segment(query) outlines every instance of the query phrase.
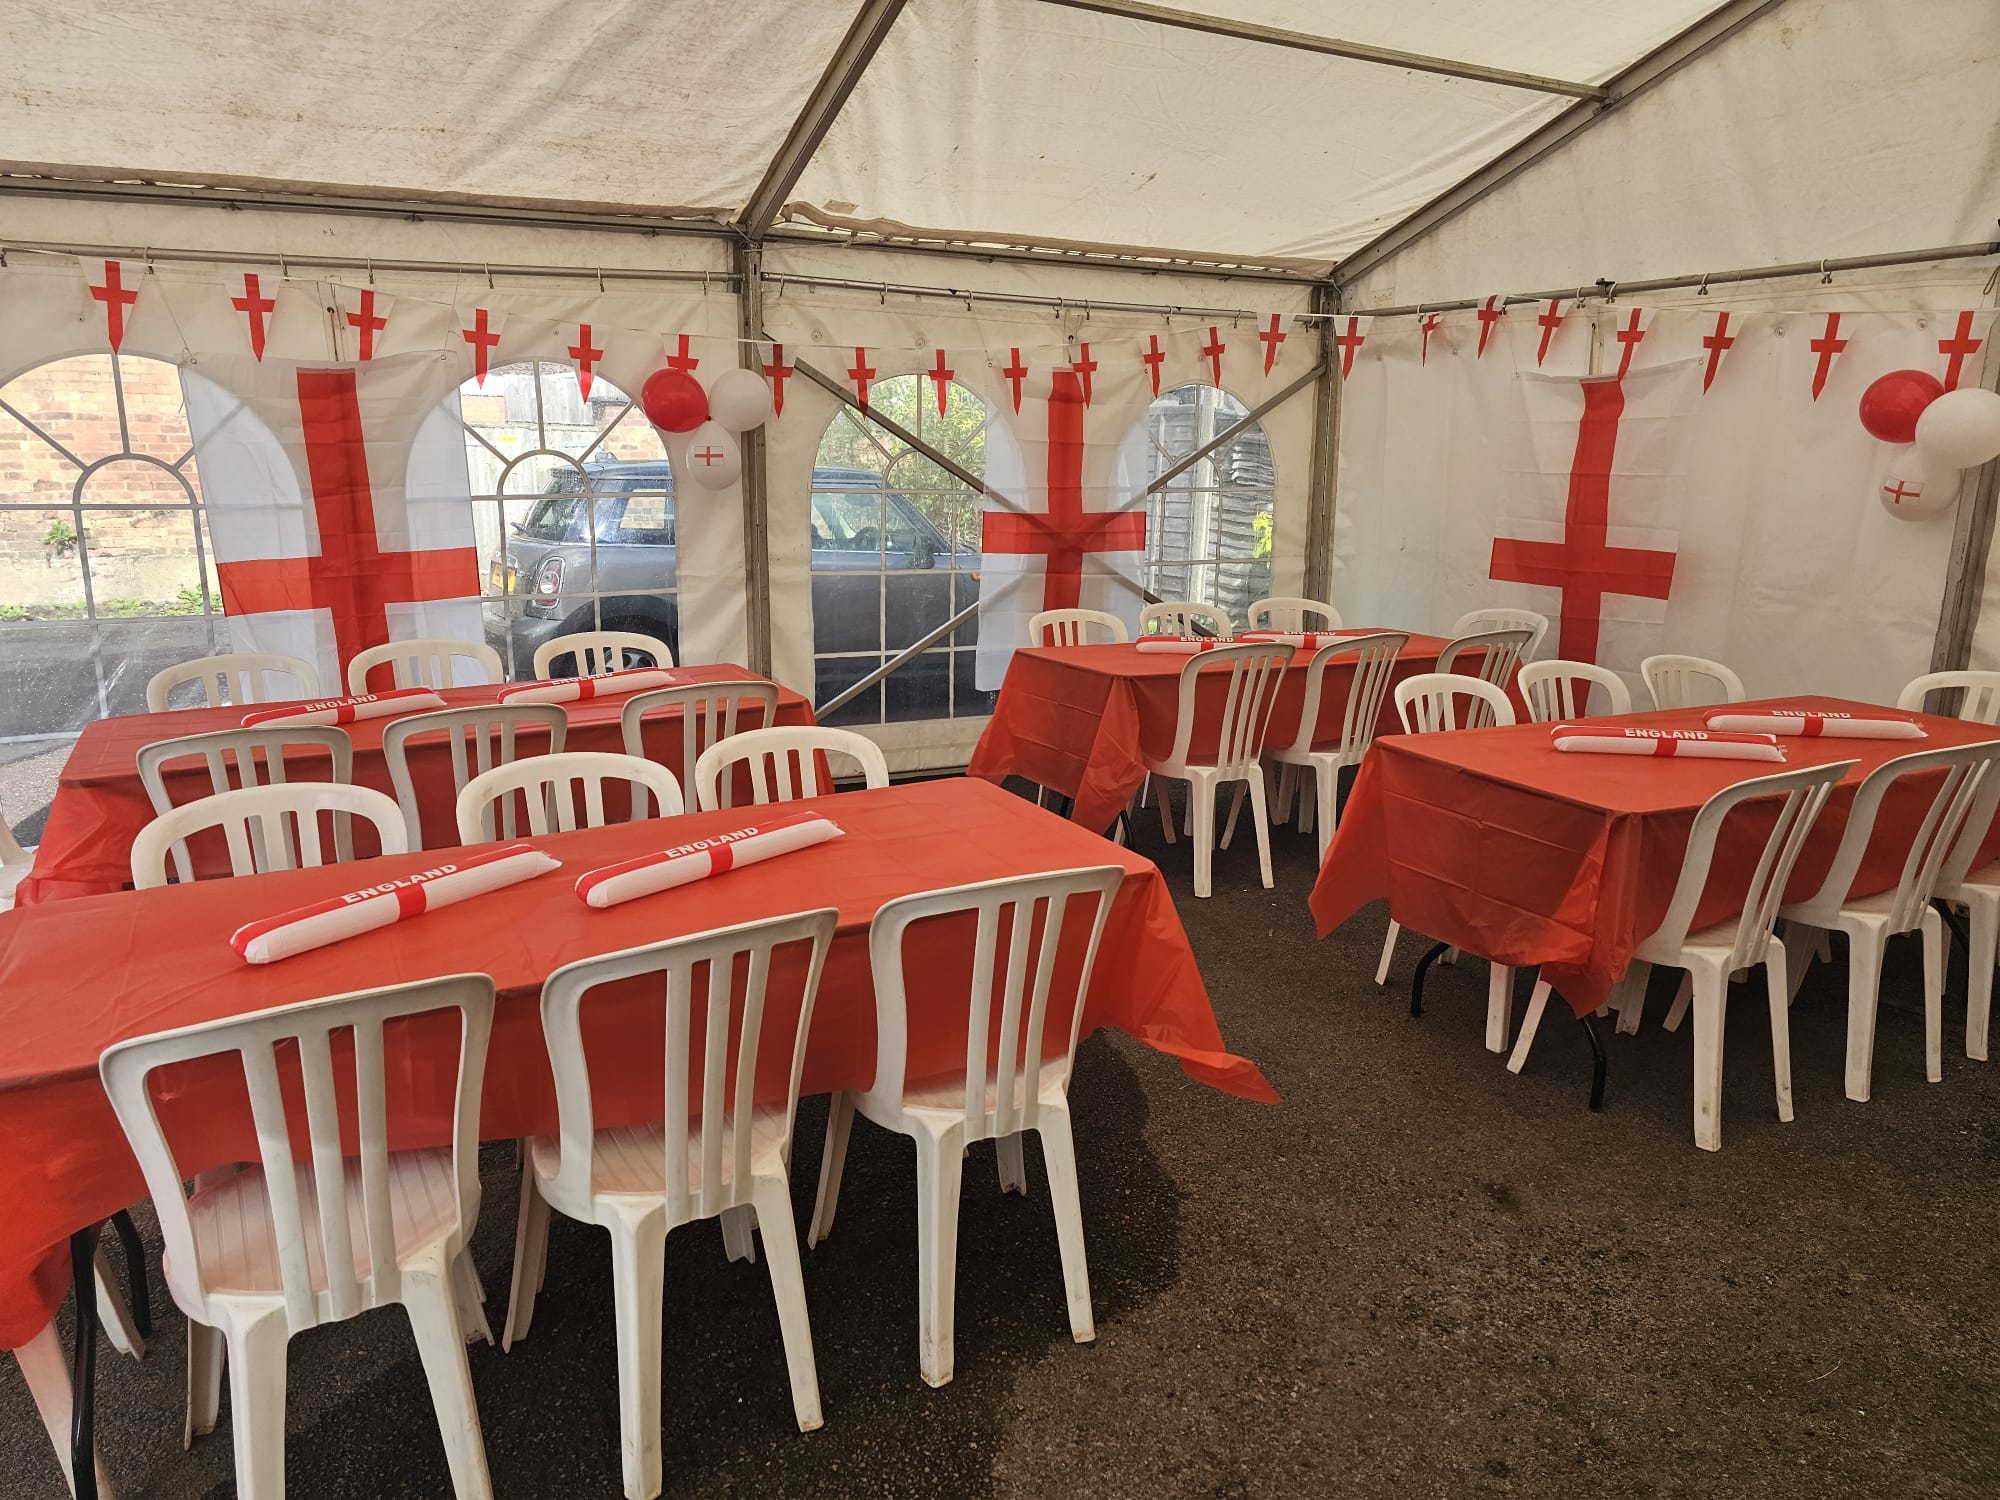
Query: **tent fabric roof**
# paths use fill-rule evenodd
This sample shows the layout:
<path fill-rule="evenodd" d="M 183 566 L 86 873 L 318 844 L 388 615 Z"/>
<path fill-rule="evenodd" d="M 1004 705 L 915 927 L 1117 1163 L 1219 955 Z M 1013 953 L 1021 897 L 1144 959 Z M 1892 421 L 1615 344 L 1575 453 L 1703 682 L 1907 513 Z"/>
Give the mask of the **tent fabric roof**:
<path fill-rule="evenodd" d="M 258 0 L 180 0 L 169 6 L 24 0 L 0 13 L 0 42 L 15 61 L 0 107 L 8 168 L 507 204 L 731 217 L 744 207 L 860 9 L 859 0 L 681 0 L 670 6 L 575 5 L 574 0 L 521 0 L 503 7 L 428 8 L 415 29 L 406 3 L 354 0 L 336 10 Z M 1561 96 L 1304 52 L 1031 0 L 910 0 L 789 197 L 805 217 L 833 225 L 889 222 L 959 235 L 1173 249 L 1326 265 L 1473 171 L 1571 103 Z M 1714 0 L 1165 0 L 1163 7 L 1591 83 L 1602 81 L 1714 8 Z"/>

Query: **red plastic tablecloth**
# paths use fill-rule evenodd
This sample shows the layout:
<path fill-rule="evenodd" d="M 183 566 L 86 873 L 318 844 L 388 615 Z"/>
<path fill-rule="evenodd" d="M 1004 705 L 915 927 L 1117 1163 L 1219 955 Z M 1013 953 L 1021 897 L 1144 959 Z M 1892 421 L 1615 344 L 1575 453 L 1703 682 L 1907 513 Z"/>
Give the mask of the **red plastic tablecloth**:
<path fill-rule="evenodd" d="M 1528 725 L 1377 740 L 1361 766 L 1310 901 L 1322 937 L 1371 900 L 1386 897 L 1398 923 L 1504 965 L 1536 966 L 1581 1016 L 1600 1006 L 1628 967 L 1637 944 L 1657 929 L 1671 900 L 1695 813 L 1708 796 L 1737 781 L 1812 765 L 1855 759 L 1860 764 L 1834 789 L 1795 868 L 1788 895 L 1800 900 L 1819 888 L 1843 832 L 1855 790 L 1868 772 L 1899 755 L 1998 738 L 1992 726 L 1926 715 L 1924 741 L 1785 737 L 1786 764 L 1565 753 L 1553 749 L 1548 725 Z M 1694 924 L 1697 928 L 1737 914 L 1777 804 L 1746 806 L 1725 822 Z M 1864 895 L 1893 887 L 1939 781 L 1931 777 L 1900 780 L 1884 802 L 1854 889 Z M 1702 710 L 1679 710 L 1592 721 L 1679 728 L 1701 727 Z M 1833 698 L 1794 697 L 1745 706 L 1855 712 L 1875 707 Z"/>
<path fill-rule="evenodd" d="M 1015 774 L 1074 799 L 1070 817 L 1087 828 L 1107 829 L 1145 778 L 1145 759 L 1170 753 L 1177 723 L 1179 678 L 1188 655 L 1140 652 L 1135 644 L 1108 644 L 1026 648 L 1013 654 L 990 722 L 972 756 L 967 774 L 996 781 Z M 1297 738 L 1310 650 L 1300 646 L 1282 680 L 1266 740 L 1272 748 L 1292 744 Z M 1433 669 L 1447 638 L 1412 634 L 1400 657 L 1377 731 L 1388 735 L 1400 730 L 1393 700 L 1393 683 Z M 1204 673 L 1197 691 L 1194 758 L 1213 754 L 1228 674 Z M 1352 676 L 1351 663 L 1329 669 L 1314 744 L 1327 749 L 1338 743 Z"/>
<path fill-rule="evenodd" d="M 563 871 L 269 966 L 244 965 L 226 942 L 238 924 L 354 888 L 436 863 L 435 853 L 82 898 L 0 916 L 0 1142 L 0 1348 L 17 1346 L 46 1324 L 67 1283 L 58 1268 L 67 1235 L 144 1196 L 144 1182 L 97 1077 L 98 1055 L 119 1039 L 348 990 L 473 970 L 493 975 L 500 993 L 482 1101 L 481 1136 L 497 1140 L 555 1129 L 553 1085 L 539 1022 L 539 986 L 559 966 L 585 956 L 823 904 L 839 906 L 839 929 L 818 996 L 802 1085 L 807 1094 L 869 1085 L 875 1068 L 874 1002 L 867 947 L 868 923 L 887 900 L 936 887 L 1079 866 L 1120 864 L 1127 872 L 1102 942 L 1083 1027 L 1112 1026 L 1177 1059 L 1192 1078 L 1264 1102 L 1278 1098 L 1254 1063 L 1228 1053 L 1168 890 L 1152 863 L 985 783 L 958 778 L 800 801 L 839 822 L 845 838 L 601 912 L 585 907 L 570 888 L 584 870 L 750 821 L 741 808 L 533 839 L 565 863 Z M 600 1128 L 659 1117 L 664 1101 L 658 994 L 591 1002 L 586 1014 Z M 212 1063 L 190 1065 L 162 1110 L 183 1172 L 256 1157 L 240 1074 Z M 912 996 L 910 1077 L 963 1068 L 965 999 L 947 977 L 964 968 L 965 938 L 933 923 L 935 955 L 908 967 L 938 988 Z M 448 1141 L 455 1025 L 390 1087 L 399 1146 Z M 759 1067 L 759 1102 L 784 1099 L 790 1047 L 766 1044 Z M 774 993 L 769 1036 L 788 1036 L 796 1015 L 780 1013 Z M 1047 1036 L 1066 1038 L 1067 1015 L 1049 1019 Z"/>
<path fill-rule="evenodd" d="M 110 717 L 89 723 L 70 752 L 31 871 L 16 891 L 17 906 L 119 890 L 129 885 L 131 843 L 155 814 L 137 772 L 138 751 L 161 740 L 240 727 L 245 708 L 229 706 Z M 410 762 L 427 847 L 456 844 L 455 795 L 447 743 L 441 738 L 413 745 Z M 628 695 L 562 705 L 569 719 L 564 748 L 573 751 L 621 751 L 620 719 Z M 382 746 L 383 732 L 395 720 L 385 717 L 344 726 L 353 746 L 353 782 L 394 797 Z M 644 727 L 646 756 L 673 771 L 686 784 L 679 714 L 651 716 Z M 167 785 L 176 805 L 210 791 L 207 771 L 191 760 L 168 772 Z M 749 670 L 726 663 L 675 669 L 681 683 L 755 678 Z M 191 850 L 199 876 L 228 873 L 222 842 L 195 839 Z M 814 722 L 810 704 L 798 694 L 782 688 L 776 723 L 797 726 Z M 501 689 L 497 684 L 442 690 L 448 708 L 494 703 Z M 301 759 L 309 775 L 324 775 L 325 755 L 317 752 Z M 740 727 L 757 727 L 752 714 Z"/>

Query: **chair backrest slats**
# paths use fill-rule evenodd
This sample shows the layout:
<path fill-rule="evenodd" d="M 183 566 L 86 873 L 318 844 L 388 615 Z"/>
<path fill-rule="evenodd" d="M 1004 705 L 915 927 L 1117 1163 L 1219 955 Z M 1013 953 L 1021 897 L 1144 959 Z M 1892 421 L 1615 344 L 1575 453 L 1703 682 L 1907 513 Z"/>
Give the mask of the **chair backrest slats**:
<path fill-rule="evenodd" d="M 504 668 L 499 652 L 485 642 L 444 638 L 415 638 L 395 641 L 358 652 L 345 666 L 347 692 L 358 695 L 370 692 L 367 679 L 372 670 L 385 664 L 391 666 L 392 688 L 428 687 L 434 689 L 482 683 L 497 684 L 504 680 Z M 467 664 L 478 671 L 462 670 L 459 664 Z"/>
<path fill-rule="evenodd" d="M 494 1000 L 493 982 L 485 975 L 464 974 L 310 1001 L 122 1042 L 107 1050 L 99 1065 L 106 1091 L 133 1147 L 158 1212 L 176 1295 L 193 1317 L 202 1318 L 208 1297 L 181 1170 L 159 1121 L 149 1087 L 150 1074 L 165 1066 L 236 1053 L 245 1076 L 287 1321 L 294 1332 L 400 1298 L 390 1187 L 384 1021 L 454 1011 L 460 1023 L 452 1138 L 457 1223 L 448 1249 L 456 1255 L 477 1211 L 477 1113 Z M 348 1164 L 341 1137 L 334 1035 L 352 1034 L 353 1094 L 358 1132 L 364 1275 L 357 1274 Z M 310 1141 L 303 1163 L 293 1148 L 279 1063 L 281 1052 L 297 1062 Z M 301 1195 L 301 1178 L 309 1179 L 311 1213 Z M 262 1235 L 264 1226 L 248 1225 L 246 1234 Z"/>
<path fill-rule="evenodd" d="M 1398 632 L 1383 632 L 1344 640 L 1318 648 L 1307 665 L 1300 720 L 1300 732 L 1294 748 L 1302 751 L 1309 748 L 1319 719 L 1327 674 L 1331 668 L 1347 662 L 1352 669 L 1344 707 L 1339 752 L 1346 763 L 1357 763 L 1373 739 L 1401 651 L 1407 646 L 1408 635 Z"/>
<path fill-rule="evenodd" d="M 314 752 L 325 752 L 324 777 L 306 776 L 305 781 L 321 779 L 337 783 L 352 782 L 352 744 L 346 732 L 330 725 L 226 730 L 159 741 L 141 748 L 136 758 L 138 774 L 156 816 L 171 812 L 175 806 L 167 782 L 167 772 L 179 762 L 198 759 L 207 773 L 210 795 L 263 785 L 284 785 L 309 761 L 315 771 L 322 769 Z M 194 878 L 185 842 L 176 842 L 169 851 L 176 879 L 185 882 Z M 351 858 L 348 815 L 341 813 L 335 816 L 335 839 L 341 861 Z"/>
<path fill-rule="evenodd" d="M 1152 633 L 1180 636 L 1206 634 L 1225 639 L 1233 637 L 1233 627 L 1226 612 L 1213 606 L 1187 601 L 1163 601 L 1142 606 L 1139 630 L 1141 636 Z"/>
<path fill-rule="evenodd" d="M 1342 620 L 1338 610 L 1329 603 L 1305 597 L 1273 596 L 1251 603 L 1246 613 L 1246 630 L 1271 629 L 1289 632 L 1303 630 L 1336 630 L 1341 628 Z M 1308 621 L 1308 615 L 1318 617 L 1317 621 Z"/>
<path fill-rule="evenodd" d="M 2000 724 L 2000 671 L 1978 670 L 1948 670 L 1923 674 L 1911 680 L 1898 696 L 1897 705 L 1900 710 L 1926 712 L 1926 698 L 1933 692 L 1943 693 L 1957 691 L 1959 696 L 1955 707 L 1949 710 L 1954 716 L 1963 720 L 1987 724 Z"/>
<path fill-rule="evenodd" d="M 1656 708 L 1662 710 L 1680 709 L 1714 702 L 1729 703 L 1746 701 L 1747 693 L 1739 676 L 1728 665 L 1701 657 L 1676 654 L 1658 654 L 1642 659 L 1640 671 Z"/>
<path fill-rule="evenodd" d="M 1516 722 L 1511 701 L 1502 689 L 1479 678 L 1440 672 L 1413 675 L 1394 686 L 1394 700 L 1405 733 L 1428 733 L 1464 728 L 1510 726 Z M 1458 721 L 1457 705 L 1460 698 L 1469 700 L 1463 726 Z"/>
<path fill-rule="evenodd" d="M 644 663 L 663 668 L 674 667 L 673 655 L 665 642 L 634 632 L 599 630 L 579 632 L 552 637 L 536 648 L 532 659 L 535 678 L 548 678 L 554 662 L 565 656 L 573 657 L 572 676 L 600 676 Z"/>
<path fill-rule="evenodd" d="M 1105 640 L 1112 642 L 1127 642 L 1130 634 L 1120 616 L 1104 611 L 1080 608 L 1060 608 L 1041 611 L 1031 616 L 1028 627 L 1029 645 L 1037 647 L 1087 644 L 1091 629 L 1103 630 Z"/>
<path fill-rule="evenodd" d="M 738 679 L 659 689 L 637 694 L 627 700 L 621 713 L 621 731 L 624 753 L 645 759 L 644 726 L 647 719 L 678 711 L 680 718 L 682 776 L 692 779 L 701 757 L 710 746 L 737 734 L 776 725 L 780 694 L 775 684 L 759 679 Z"/>
<path fill-rule="evenodd" d="M 1186 761 L 1196 725 L 1198 683 L 1206 673 L 1216 673 L 1226 666 L 1229 673 L 1222 714 L 1217 723 L 1217 765 L 1225 775 L 1240 771 L 1260 756 L 1277 692 L 1292 656 L 1291 647 L 1266 643 L 1243 643 L 1224 646 L 1190 656 L 1180 673 L 1175 740 L 1170 760 Z"/>
<path fill-rule="evenodd" d="M 491 704 L 441 710 L 397 718 L 388 723 L 383 732 L 383 753 L 412 848 L 425 848 L 421 811 L 409 757 L 433 751 L 436 736 L 443 736 L 450 761 L 455 794 L 461 794 L 472 779 L 517 760 L 519 730 L 535 730 L 536 753 L 559 754 L 564 751 L 567 723 L 564 707 L 554 704 Z M 507 797 L 501 806 L 499 839 L 517 837 L 515 797 Z"/>
<path fill-rule="evenodd" d="M 377 791 L 340 782 L 289 782 L 221 792 L 175 807 L 155 818 L 135 838 L 131 852 L 132 880 L 137 889 L 145 889 L 167 884 L 168 852 L 198 832 L 217 827 L 224 833 L 233 876 L 314 866 L 327 862 L 320 827 L 320 816 L 327 815 L 335 826 L 334 862 L 352 859 L 351 839 L 344 830 L 346 820 L 357 815 L 373 826 L 381 854 L 402 854 L 408 849 L 402 814 L 393 801 Z"/>
<path fill-rule="evenodd" d="M 1559 723 L 1590 716 L 1592 688 L 1601 690 L 1605 699 L 1604 714 L 1616 716 L 1632 712 L 1631 694 L 1622 678 L 1608 669 L 1589 662 L 1551 659 L 1525 663 L 1519 670 L 1518 683 L 1529 710 L 1530 721 L 1538 723 Z"/>
<path fill-rule="evenodd" d="M 1525 657 L 1532 659 L 1546 636 L 1550 623 L 1546 616 L 1532 610 L 1494 607 L 1471 610 L 1460 616 L 1447 634 L 1452 638 L 1504 629 L 1527 629 L 1531 634 L 1524 652 Z"/>
<path fill-rule="evenodd" d="M 288 689 L 297 689 L 291 696 L 303 701 L 322 697 L 317 669 L 310 663 L 295 657 L 270 653 L 225 653 L 174 664 L 153 675 L 145 687 L 148 712 L 167 712 L 173 689 L 191 681 L 200 685 L 205 706 L 283 701 Z M 273 691 L 272 675 L 277 676 L 277 691 Z"/>
<path fill-rule="evenodd" d="M 1512 626 L 1463 635 L 1448 642 L 1438 655 L 1435 670 L 1439 673 L 1453 673 L 1460 656 L 1477 651 L 1480 655 L 1474 677 L 1505 691 L 1512 683 L 1521 659 L 1534 640 L 1533 629 L 1523 626 Z M 1472 708 L 1475 718 L 1463 727 L 1469 728 L 1488 727 L 1498 721 L 1483 701 Z"/>
<path fill-rule="evenodd" d="M 530 833 L 537 834 L 603 826 L 605 821 L 604 784 L 607 780 L 630 784 L 633 822 L 648 816 L 645 792 L 650 791 L 660 807 L 656 816 L 677 817 L 685 810 L 679 782 L 670 770 L 653 762 L 613 752 L 566 752 L 539 755 L 497 766 L 469 780 L 458 794 L 456 813 L 461 844 L 493 841 L 496 803 L 503 808 L 502 827 L 512 827 L 503 812 L 518 797 L 524 802 Z M 577 796 L 583 800 L 583 819 L 578 821 Z"/>
<path fill-rule="evenodd" d="M 852 731 L 816 726 L 781 726 L 740 732 L 712 743 L 696 760 L 693 777 L 697 807 L 714 810 L 734 805 L 738 767 L 745 767 L 751 783 L 753 805 L 785 802 L 832 792 L 832 785 L 821 785 L 821 756 L 843 756 L 857 763 L 870 790 L 890 784 L 886 760 L 876 743 Z"/>

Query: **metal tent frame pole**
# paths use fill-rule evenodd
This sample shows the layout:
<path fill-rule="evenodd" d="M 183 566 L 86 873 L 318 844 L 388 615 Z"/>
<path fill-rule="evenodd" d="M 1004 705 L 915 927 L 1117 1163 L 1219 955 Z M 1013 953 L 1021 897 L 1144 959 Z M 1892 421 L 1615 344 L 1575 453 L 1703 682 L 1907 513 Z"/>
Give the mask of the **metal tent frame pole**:
<path fill-rule="evenodd" d="M 1326 601 L 1330 595 L 1332 576 L 1332 549 L 1337 486 L 1340 400 L 1339 349 L 1335 342 L 1337 298 L 1324 289 L 1315 296 L 1320 352 L 1320 378 L 1315 397 L 1303 580 L 1303 593 L 1309 597 Z"/>
<path fill-rule="evenodd" d="M 773 663 L 771 592 L 770 588 L 768 471 L 765 429 L 762 425 L 740 435 L 742 464 L 741 491 L 748 665 L 757 676 L 770 677 Z M 756 371 L 760 365 L 759 343 L 764 333 L 763 291 L 759 270 L 762 252 L 754 246 L 740 244 L 732 249 L 732 262 L 739 290 L 739 356 L 742 366 Z"/>

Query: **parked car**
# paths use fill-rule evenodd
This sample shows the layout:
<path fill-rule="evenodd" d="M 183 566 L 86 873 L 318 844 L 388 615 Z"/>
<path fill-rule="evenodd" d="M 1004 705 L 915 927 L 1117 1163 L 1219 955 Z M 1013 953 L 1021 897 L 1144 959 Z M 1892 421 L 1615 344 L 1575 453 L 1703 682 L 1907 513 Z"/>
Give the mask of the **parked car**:
<path fill-rule="evenodd" d="M 654 637 L 679 659 L 679 616 L 674 483 L 669 465 L 662 460 L 601 460 L 560 472 L 492 559 L 484 622 L 487 640 L 505 656 L 511 639 L 516 676 L 531 677 L 533 651 L 551 637 L 594 628 L 629 631 Z M 864 470 L 817 468 L 814 472 L 812 561 L 816 651 L 892 653 L 915 641 L 976 598 L 978 547 L 960 542 L 956 575 L 951 569 L 952 542 L 902 494 L 883 495 L 881 477 Z M 890 717 L 942 717 L 946 701 L 946 659 L 926 656 L 894 674 L 895 699 L 919 709 Z M 876 664 L 851 658 L 820 661 L 816 697 L 823 702 Z M 565 656 L 551 665 L 558 676 L 576 670 Z M 590 597 L 594 553 L 598 602 Z"/>

